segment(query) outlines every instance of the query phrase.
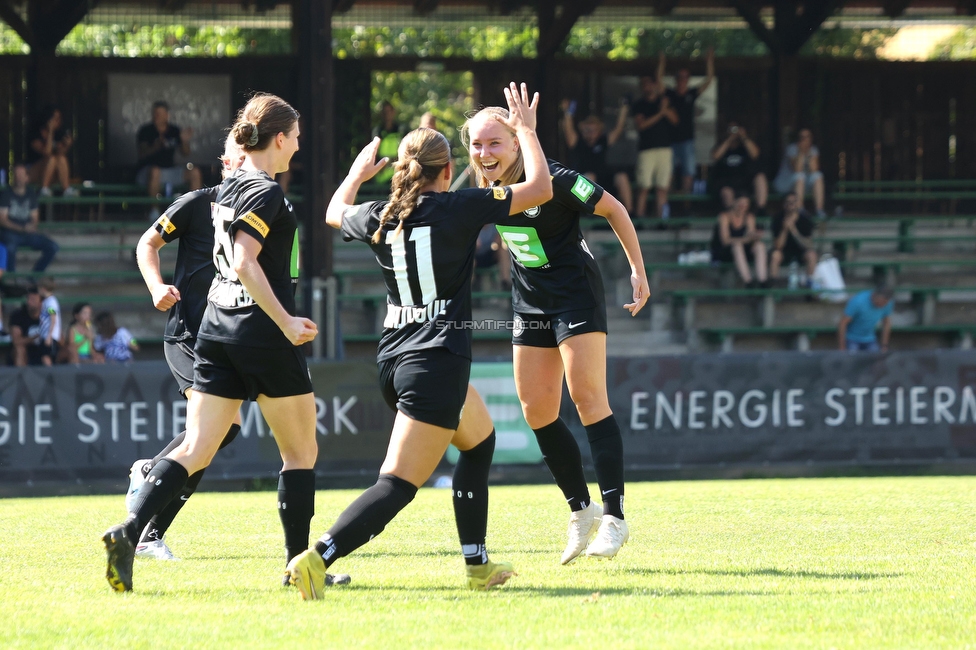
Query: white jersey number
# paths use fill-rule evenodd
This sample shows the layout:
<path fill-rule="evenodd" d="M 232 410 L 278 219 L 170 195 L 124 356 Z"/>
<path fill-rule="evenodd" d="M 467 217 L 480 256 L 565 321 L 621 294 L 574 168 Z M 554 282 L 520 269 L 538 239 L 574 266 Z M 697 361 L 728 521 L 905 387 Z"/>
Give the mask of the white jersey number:
<path fill-rule="evenodd" d="M 235 214 L 232 208 L 213 203 L 212 208 L 212 216 L 215 237 L 214 242 L 213 259 L 218 275 L 223 278 L 234 282 L 238 280 L 234 267 L 234 245 L 229 233 L 230 224 L 235 220 Z"/>
<path fill-rule="evenodd" d="M 431 239 L 431 230 L 429 226 L 410 229 L 409 235 L 387 232 L 386 242 L 392 249 L 393 268 L 401 303 L 401 305 L 424 305 L 429 304 L 437 298 L 437 291 L 432 260 Z M 422 294 L 420 303 L 415 301 L 411 289 L 408 275 L 407 250 L 406 243 L 407 239 L 415 244 L 415 254 L 418 279 Z"/>

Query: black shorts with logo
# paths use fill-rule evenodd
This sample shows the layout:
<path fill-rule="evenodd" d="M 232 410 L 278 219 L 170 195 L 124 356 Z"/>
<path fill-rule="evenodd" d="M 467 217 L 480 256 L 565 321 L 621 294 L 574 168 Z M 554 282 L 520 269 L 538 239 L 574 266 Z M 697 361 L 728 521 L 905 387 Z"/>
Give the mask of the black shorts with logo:
<path fill-rule="evenodd" d="M 513 331 L 513 345 L 554 348 L 567 338 L 584 333 L 597 332 L 607 333 L 607 320 L 605 306 L 599 306 L 553 314 L 514 313 L 515 327 Z"/>
<path fill-rule="evenodd" d="M 444 348 L 429 348 L 401 354 L 378 362 L 380 388 L 385 400 L 390 407 L 417 421 L 452 430 L 457 429 L 464 404 L 470 375 L 470 360 L 452 353 Z"/>
<path fill-rule="evenodd" d="M 195 346 L 196 362 L 194 369 L 193 390 L 229 399 L 254 400 L 260 395 L 277 398 L 308 394 L 312 392 L 312 385 L 305 356 L 300 347 L 278 348 L 265 348 L 219 342 L 198 338 Z"/>
<path fill-rule="evenodd" d="M 180 394 L 186 398 L 186 389 L 193 388 L 195 355 L 194 354 L 194 339 L 184 339 L 177 341 L 164 341 L 164 357 L 177 383 Z"/>

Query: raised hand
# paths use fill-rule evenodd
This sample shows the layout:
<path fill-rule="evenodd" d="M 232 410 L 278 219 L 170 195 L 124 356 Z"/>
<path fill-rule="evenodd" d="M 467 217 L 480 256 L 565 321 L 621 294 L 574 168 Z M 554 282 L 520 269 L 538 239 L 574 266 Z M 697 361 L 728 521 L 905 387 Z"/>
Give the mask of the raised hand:
<path fill-rule="evenodd" d="M 516 86 L 515 82 L 511 82 L 508 88 L 504 88 L 504 93 L 509 109 L 509 119 L 505 122 L 508 127 L 515 131 L 520 129 L 535 130 L 537 121 L 537 112 L 539 93 L 535 92 L 530 103 L 526 84 L 522 83 L 520 89 Z"/>
<path fill-rule="evenodd" d="M 361 150 L 354 161 L 348 174 L 348 177 L 362 183 L 367 181 L 377 174 L 389 161 L 389 158 L 384 157 L 378 161 L 374 161 L 380 144 L 380 140 L 377 136 Z"/>

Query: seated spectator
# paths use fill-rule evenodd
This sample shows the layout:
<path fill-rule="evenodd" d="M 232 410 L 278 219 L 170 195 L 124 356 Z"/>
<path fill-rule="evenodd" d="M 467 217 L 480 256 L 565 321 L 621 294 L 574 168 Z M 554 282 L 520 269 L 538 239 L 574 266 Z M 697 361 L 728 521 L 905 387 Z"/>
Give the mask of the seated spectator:
<path fill-rule="evenodd" d="M 848 301 L 838 327 L 838 337 L 839 349 L 851 352 L 862 351 L 876 352 L 878 351 L 887 352 L 891 328 L 890 317 L 893 311 L 893 290 L 885 285 L 872 290 L 867 290 L 857 293 Z M 876 335 L 876 331 L 879 321 L 882 325 L 880 346 Z"/>
<path fill-rule="evenodd" d="M 191 152 L 192 129 L 180 127 L 169 122 L 169 105 L 164 101 L 156 101 L 152 107 L 152 121 L 141 126 L 137 133 L 137 165 L 139 169 L 136 176 L 136 183 L 147 188 L 149 196 L 158 196 L 163 185 L 176 186 L 187 184 L 191 191 L 202 188 L 201 172 L 191 164 L 179 168 L 175 163 L 175 153 L 178 148 L 184 156 L 189 156 Z"/>
<path fill-rule="evenodd" d="M 12 342 L 12 364 L 19 367 L 32 366 L 40 366 L 44 364 L 43 358 L 48 349 L 44 347 L 41 335 L 41 297 L 35 287 L 29 287 L 25 295 L 25 303 L 10 316 L 10 331 Z"/>
<path fill-rule="evenodd" d="M 720 213 L 712 234 L 711 249 L 713 262 L 733 263 L 746 288 L 769 287 L 766 265 L 766 250 L 761 231 L 757 230 L 755 218 L 749 209 L 750 203 L 748 196 L 740 195 L 735 200 L 731 209 Z M 750 270 L 750 263 L 755 265 L 755 278 Z"/>
<path fill-rule="evenodd" d="M 813 277 L 818 262 L 814 242 L 812 238 L 815 226 L 813 221 L 806 211 L 800 208 L 798 199 L 793 192 L 788 192 L 783 199 L 783 210 L 773 218 L 771 226 L 773 241 L 773 248 L 770 261 L 770 277 L 776 279 L 782 264 L 804 263 L 808 280 Z"/>
<path fill-rule="evenodd" d="M 83 363 L 104 363 L 104 357 L 94 350 L 95 334 L 91 324 L 92 312 L 91 306 L 86 303 L 79 303 L 74 306 L 72 313 L 73 319 L 66 333 L 63 360 L 68 363 L 78 364 Z"/>
<path fill-rule="evenodd" d="M 746 130 L 735 122 L 730 122 L 726 139 L 715 147 L 712 152 L 713 163 L 709 185 L 713 192 L 719 199 L 723 210 L 730 209 L 737 194 L 751 191 L 757 207 L 757 214 L 765 215 L 768 193 L 768 183 L 766 175 L 759 168 L 760 149 L 750 138 Z"/>
<path fill-rule="evenodd" d="M 824 206 L 824 180 L 819 164 L 819 150 L 813 143 L 813 137 L 810 129 L 804 128 L 799 131 L 798 142 L 790 144 L 785 150 L 780 169 L 778 174 L 774 181 L 774 186 L 777 192 L 784 193 L 792 190 L 796 193 L 800 206 L 804 205 L 805 191 L 809 190 L 812 194 L 817 218 L 821 219 L 825 217 Z"/>
<path fill-rule="evenodd" d="M 579 123 L 579 133 L 574 124 L 574 103 L 564 99 L 561 104 L 563 112 L 562 129 L 571 157 L 571 166 L 577 171 L 604 188 L 615 187 L 615 194 L 630 214 L 633 206 L 630 180 L 625 172 L 619 171 L 615 172 L 607 165 L 607 152 L 620 138 L 624 132 L 629 108 L 625 99 L 620 104 L 617 121 L 612 131 L 606 134 L 604 122 L 597 115 L 590 115 Z"/>
<path fill-rule="evenodd" d="M 124 363 L 133 360 L 133 352 L 139 351 L 139 345 L 126 328 L 117 326 L 114 320 L 114 316 L 109 312 L 105 311 L 96 316 L 95 323 L 97 334 L 94 341 L 94 349 L 104 355 L 105 361 L 109 363 Z"/>
<path fill-rule="evenodd" d="M 28 187 L 28 172 L 25 164 L 19 163 L 14 166 L 11 184 L 0 195 L 0 240 L 6 248 L 6 269 L 11 272 L 16 272 L 16 256 L 18 248 L 22 246 L 40 251 L 41 255 L 32 270 L 37 273 L 43 272 L 51 262 L 59 249 L 58 245 L 51 238 L 37 232 L 39 217 L 38 198 L 36 192 Z"/>
<path fill-rule="evenodd" d="M 497 265 L 499 272 L 500 283 L 503 290 L 508 290 L 512 288 L 510 254 L 504 246 L 500 235 L 493 224 L 483 227 L 476 242 L 475 261 L 475 269 L 490 268 Z"/>
<path fill-rule="evenodd" d="M 78 191 L 70 186 L 70 167 L 67 155 L 73 143 L 73 139 L 70 132 L 63 128 L 61 111 L 51 104 L 42 111 L 29 144 L 27 159 L 29 166 L 29 182 L 40 185 L 40 196 L 52 196 L 50 186 L 56 175 L 65 197 L 78 196 Z"/>

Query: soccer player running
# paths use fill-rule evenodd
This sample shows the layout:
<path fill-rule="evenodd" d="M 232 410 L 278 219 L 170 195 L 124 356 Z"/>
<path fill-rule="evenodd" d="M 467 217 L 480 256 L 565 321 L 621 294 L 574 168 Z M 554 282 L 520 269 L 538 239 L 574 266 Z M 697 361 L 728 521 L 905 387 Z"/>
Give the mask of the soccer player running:
<path fill-rule="evenodd" d="M 624 482 L 622 437 L 609 405 L 606 384 L 606 342 L 607 322 L 601 273 L 581 234 L 579 216 L 594 213 L 606 218 L 620 241 L 630 264 L 633 302 L 623 306 L 635 316 L 650 296 L 637 235 L 626 210 L 615 198 L 581 174 L 550 160 L 547 169 L 552 176 L 553 199 L 530 206 L 497 226 L 513 257 L 513 303 L 516 325 L 513 335 L 515 383 L 526 421 L 534 431 L 546 463 L 571 508 L 568 543 L 560 561 L 567 565 L 585 549 L 589 556 L 613 558 L 630 535 L 623 511 Z M 509 113 L 498 107 L 486 107 L 467 120 L 461 133 L 469 149 L 470 159 L 480 187 L 497 187 L 518 182 L 522 178 L 525 150 L 518 134 L 508 125 Z M 570 392 L 587 435 L 604 506 L 591 502 L 577 443 L 559 414 L 564 372 Z"/>
<path fill-rule="evenodd" d="M 188 399 L 192 392 L 194 355 L 193 350 L 202 317 L 207 304 L 207 295 L 215 273 L 213 259 L 214 234 L 210 204 L 216 199 L 219 186 L 189 192 L 181 196 L 166 211 L 142 236 L 136 248 L 137 262 L 156 309 L 169 312 L 164 334 L 164 355 L 181 394 Z M 136 556 L 167 560 L 177 560 L 164 540 L 164 535 L 179 512 L 196 489 L 205 471 L 201 470 L 189 477 L 181 493 L 152 518 L 141 535 L 135 550 Z M 152 468 L 183 442 L 187 434 L 183 431 L 152 459 L 139 459 L 131 466 L 129 487 L 126 496 L 126 507 L 130 511 Z M 159 251 L 164 245 L 179 240 L 173 284 L 167 284 L 161 275 Z M 225 177 L 238 169 L 244 160 L 244 152 L 229 134 L 221 160 Z M 220 444 L 220 449 L 229 444 L 241 430 L 239 414 Z"/>
<path fill-rule="evenodd" d="M 519 135 L 525 150 L 525 180 L 510 186 L 448 192 L 452 176 L 449 142 L 439 132 L 423 128 L 410 132 L 400 144 L 389 201 L 353 205 L 359 187 L 386 163 L 373 163 L 379 143 L 376 139 L 361 152 L 327 208 L 327 224 L 342 230 L 343 239 L 368 242 L 382 268 L 388 293 L 388 309 L 377 357 L 381 390 L 387 403 L 397 411 L 388 451 L 375 484 L 350 504 L 322 538 L 290 563 L 287 570 L 304 599 L 321 598 L 326 568 L 374 538 L 411 501 L 439 463 L 451 442 L 462 452 L 454 480 L 455 500 L 460 491 L 469 503 L 454 502 L 469 588 L 487 589 L 504 583 L 515 571 L 510 563 L 489 561 L 485 546 L 487 511 L 487 476 L 494 445 L 494 430 L 458 425 L 469 387 L 471 347 L 471 330 L 463 326 L 472 319 L 471 286 L 476 240 L 482 227 L 550 199 L 553 190 L 535 129 L 538 94 L 529 102 L 526 86 L 512 85 L 504 91 L 511 111 L 505 125 Z M 474 420 L 489 420 L 486 410 Z M 485 410 L 479 398 L 476 408 Z"/>
<path fill-rule="evenodd" d="M 307 548 L 310 522 L 314 508 L 314 465 L 317 454 L 314 395 L 301 345 L 314 339 L 318 331 L 313 321 L 294 315 L 299 256 L 296 216 L 280 187 L 273 180 L 274 175 L 287 170 L 293 154 L 298 150 L 298 112 L 275 95 L 256 94 L 241 111 L 230 133 L 246 154 L 241 168 L 222 182 L 213 205 L 214 238 L 213 262 L 216 269 L 197 336 L 193 387 L 188 399 L 185 440 L 152 468 L 124 523 L 110 528 L 103 536 L 108 562 L 107 579 L 115 591 L 131 591 L 135 542 L 146 525 L 182 492 L 189 476 L 207 467 L 246 399 L 256 399 L 273 432 L 284 464 L 279 483 L 279 510 L 285 531 L 286 550 L 290 558 Z"/>

